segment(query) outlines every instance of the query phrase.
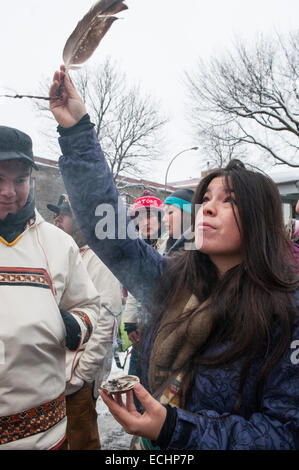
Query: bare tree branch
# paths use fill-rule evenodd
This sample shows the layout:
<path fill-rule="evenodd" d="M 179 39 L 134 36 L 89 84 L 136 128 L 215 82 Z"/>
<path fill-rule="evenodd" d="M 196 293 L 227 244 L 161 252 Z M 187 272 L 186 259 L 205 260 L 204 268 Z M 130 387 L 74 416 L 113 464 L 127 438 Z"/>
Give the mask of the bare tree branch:
<path fill-rule="evenodd" d="M 153 102 L 150 96 L 142 95 L 138 87 L 129 85 L 127 79 L 111 60 L 107 59 L 104 64 L 95 69 L 83 69 L 75 73 L 72 78 L 79 93 L 86 105 L 92 121 L 95 125 L 95 130 L 116 182 L 119 174 L 124 173 L 129 169 L 139 175 L 142 173 L 145 162 L 155 159 L 158 154 L 158 146 L 162 141 L 161 131 L 167 119 L 160 117 L 158 104 Z M 39 110 L 45 113 L 46 107 L 36 103 Z"/>
<path fill-rule="evenodd" d="M 268 156 L 293 167 L 299 167 L 298 159 L 299 149 L 299 91 L 299 30 L 284 39 L 280 37 L 267 39 L 261 36 L 257 39 L 255 46 L 251 49 L 239 40 L 235 42 L 232 52 L 226 53 L 225 57 L 220 59 L 214 56 L 208 63 L 200 61 L 196 71 L 186 74 L 186 84 L 190 99 L 191 112 L 189 116 L 194 128 L 194 133 L 201 138 L 203 146 L 214 149 L 214 154 L 219 156 L 219 141 L 233 146 L 231 151 L 236 151 L 236 146 L 241 146 L 244 150 L 244 144 L 254 144 L 255 148 L 263 150 L 263 157 Z M 228 128 L 230 137 L 227 133 Z"/>

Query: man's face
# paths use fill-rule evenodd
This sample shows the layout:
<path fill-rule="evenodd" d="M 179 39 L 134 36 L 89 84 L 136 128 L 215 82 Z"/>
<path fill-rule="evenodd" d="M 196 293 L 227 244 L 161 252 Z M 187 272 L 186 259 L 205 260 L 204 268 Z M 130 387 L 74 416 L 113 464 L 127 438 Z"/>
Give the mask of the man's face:
<path fill-rule="evenodd" d="M 61 229 L 70 235 L 72 235 L 73 231 L 73 221 L 72 217 L 69 213 L 62 210 L 61 210 L 59 214 L 55 214 L 53 224 Z"/>
<path fill-rule="evenodd" d="M 23 208 L 27 201 L 30 189 L 30 180 L 31 168 L 22 161 L 17 159 L 15 160 L 6 160 L 0 162 L 0 220 L 2 220 L 10 213 L 16 213 Z"/>
<path fill-rule="evenodd" d="M 159 228 L 160 228 L 160 224 L 157 211 L 153 210 L 149 211 L 145 210 L 140 210 L 140 211 L 137 217 L 136 222 L 139 228 L 139 232 L 142 238 L 154 239 L 158 238 Z"/>

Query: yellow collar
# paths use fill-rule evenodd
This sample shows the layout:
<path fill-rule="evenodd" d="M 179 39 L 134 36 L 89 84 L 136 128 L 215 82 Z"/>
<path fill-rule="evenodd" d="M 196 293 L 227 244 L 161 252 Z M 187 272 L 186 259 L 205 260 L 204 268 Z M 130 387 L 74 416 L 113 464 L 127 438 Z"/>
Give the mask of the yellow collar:
<path fill-rule="evenodd" d="M 4 238 L 0 236 L 0 242 L 4 243 L 6 246 L 11 247 L 15 245 L 20 239 L 22 237 L 23 233 L 21 233 L 15 240 L 11 242 L 7 242 Z"/>

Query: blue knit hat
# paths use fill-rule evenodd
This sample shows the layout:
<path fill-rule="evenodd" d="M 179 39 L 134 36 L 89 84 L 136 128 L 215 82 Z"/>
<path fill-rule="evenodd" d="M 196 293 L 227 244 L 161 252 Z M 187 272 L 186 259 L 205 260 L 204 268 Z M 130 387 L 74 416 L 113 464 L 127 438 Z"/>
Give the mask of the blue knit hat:
<path fill-rule="evenodd" d="M 192 211 L 192 200 L 194 195 L 194 191 L 190 189 L 182 189 L 174 192 L 168 197 L 165 200 L 163 204 L 166 205 L 173 205 L 186 212 L 191 213 Z"/>

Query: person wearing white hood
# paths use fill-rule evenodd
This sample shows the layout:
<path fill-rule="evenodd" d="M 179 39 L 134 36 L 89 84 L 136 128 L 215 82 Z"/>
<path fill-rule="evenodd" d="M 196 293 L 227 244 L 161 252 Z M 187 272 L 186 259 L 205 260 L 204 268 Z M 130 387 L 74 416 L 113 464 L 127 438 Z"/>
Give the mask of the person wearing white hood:
<path fill-rule="evenodd" d="M 105 265 L 88 246 L 85 239 L 76 222 L 67 194 L 62 194 L 59 198 L 57 205 L 47 204 L 47 208 L 54 214 L 53 224 L 71 236 L 79 247 L 80 253 L 89 275 L 100 296 L 100 306 L 96 326 L 89 340 L 79 352 L 67 351 L 66 358 L 66 390 L 67 438 L 62 446 L 62 450 L 100 450 L 101 446 L 98 425 L 98 415 L 96 411 L 96 401 L 99 395 L 98 389 L 102 381 L 108 378 L 112 365 L 114 341 L 118 328 L 117 318 L 121 315 L 121 290 L 120 283 Z"/>

